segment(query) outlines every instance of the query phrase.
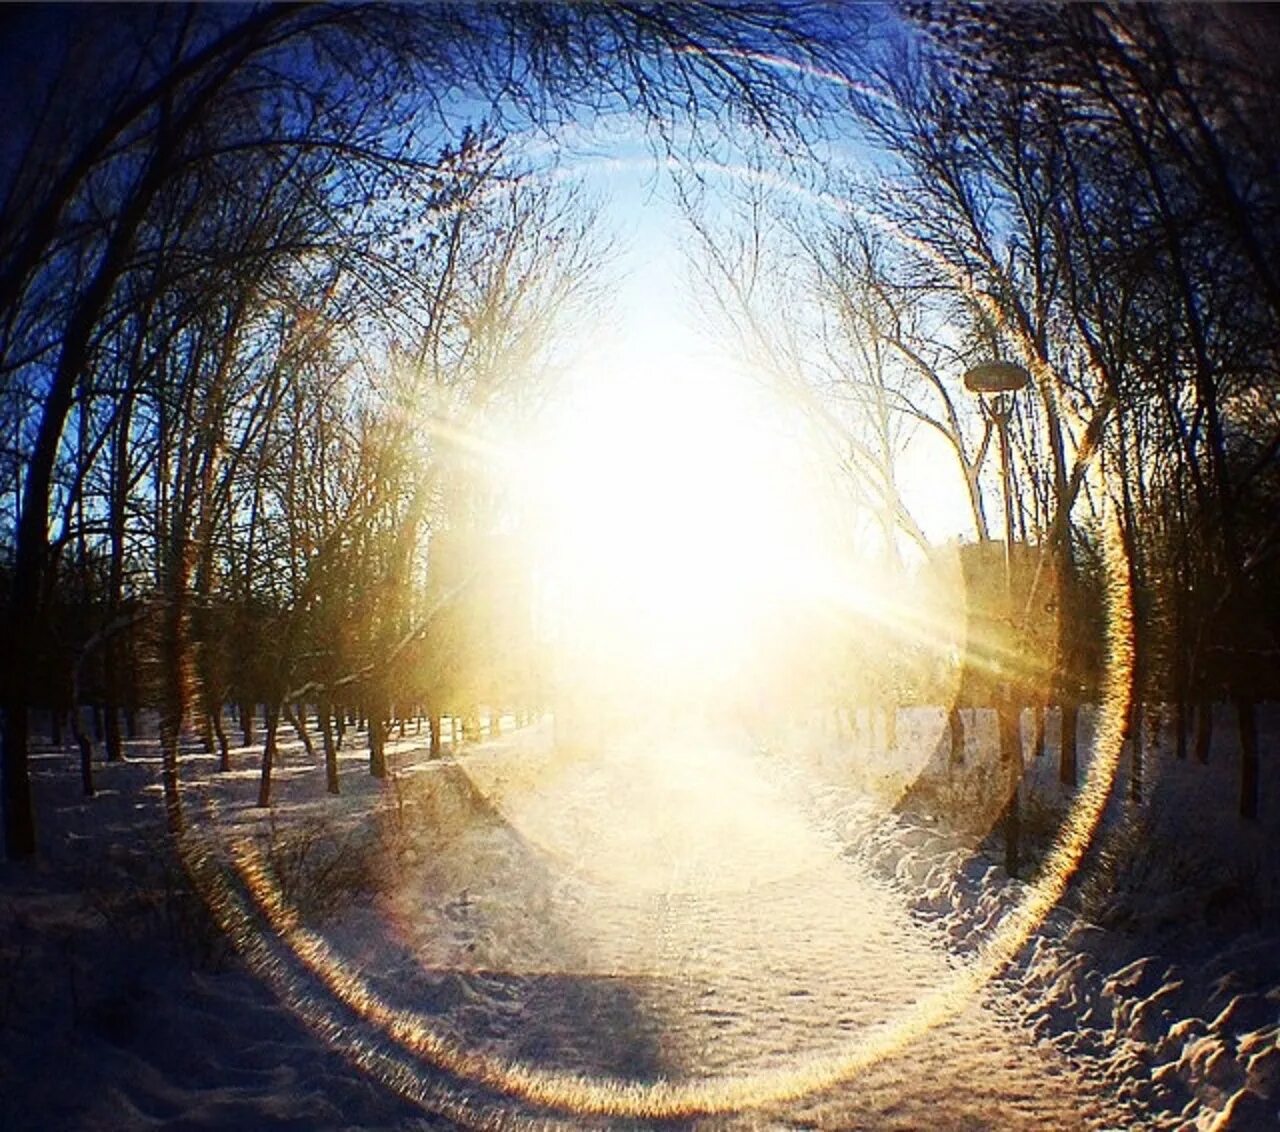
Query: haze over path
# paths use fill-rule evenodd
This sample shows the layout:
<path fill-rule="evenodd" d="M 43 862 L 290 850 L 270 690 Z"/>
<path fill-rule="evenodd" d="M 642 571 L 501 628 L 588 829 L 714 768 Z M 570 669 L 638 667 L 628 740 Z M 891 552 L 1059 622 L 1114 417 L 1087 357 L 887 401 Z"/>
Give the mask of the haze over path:
<path fill-rule="evenodd" d="M 747 738 L 672 729 L 644 741 L 631 739 L 572 757 L 555 753 L 545 729 L 512 735 L 414 777 L 425 809 L 420 845 L 402 882 L 381 909 L 383 937 L 403 959 L 395 980 L 398 1002 L 413 1008 L 415 992 L 426 995 L 447 1034 L 461 1044 L 548 1070 L 635 1081 L 702 1081 L 733 1075 L 801 1070 L 816 1057 L 838 1054 L 952 977 L 959 962 L 932 931 L 909 916 L 901 896 L 867 870 L 836 834 L 815 824 L 800 773 L 753 751 Z M 702 1120 L 705 1126 L 863 1128 L 1080 1128 L 1105 1120 L 1105 1103 L 1052 1048 L 1035 1040 L 988 992 L 947 1023 L 830 1091 Z M 362 946 L 365 970 L 379 967 L 378 947 L 350 920 L 333 938 L 342 951 Z"/>

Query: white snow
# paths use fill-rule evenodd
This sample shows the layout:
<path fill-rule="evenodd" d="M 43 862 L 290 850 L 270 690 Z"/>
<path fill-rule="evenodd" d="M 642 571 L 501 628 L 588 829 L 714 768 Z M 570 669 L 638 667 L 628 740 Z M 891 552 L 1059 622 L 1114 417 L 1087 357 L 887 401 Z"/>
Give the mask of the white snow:
<path fill-rule="evenodd" d="M 1107 883 L 1076 884 L 996 979 L 967 996 L 968 975 L 1026 890 L 998 867 L 1000 846 L 885 807 L 884 797 L 934 755 L 940 714 L 921 709 L 900 717 L 897 749 L 800 727 L 770 756 L 737 737 L 671 726 L 645 742 L 620 741 L 594 758 L 558 756 L 539 727 L 430 761 L 416 736 L 391 744 L 392 781 L 370 779 L 364 749 L 342 751 L 342 798 L 325 795 L 322 767 L 286 741 L 270 812 L 256 809 L 258 751 L 234 750 L 235 772 L 219 776 L 213 756 L 184 752 L 185 798 L 199 845 L 229 894 L 216 912 L 240 932 L 238 958 L 164 845 L 154 742 L 132 743 L 129 764 L 98 767 L 99 797 L 83 800 L 71 751 L 39 751 L 34 762 L 44 855 L 36 866 L 0 864 L 0 1126 L 7 1128 L 403 1128 L 543 1122 L 570 1127 L 650 1126 L 644 1117 L 574 1112 L 528 1099 L 569 1089 L 588 1110 L 640 1095 L 710 1127 L 1124 1127 L 1265 1128 L 1280 1121 L 1280 935 L 1276 928 L 1276 775 L 1264 767 L 1264 821 L 1253 829 L 1236 821 L 1225 715 L 1209 767 L 1171 759 L 1166 736 L 1153 736 L 1142 807 L 1112 799 L 1091 871 Z M 1029 763 L 1024 802 L 1030 844 L 1068 797 L 1057 785 L 1052 752 Z M 256 855 L 300 920 L 294 934 L 232 866 Z M 471 1079 L 430 1064 L 484 1055 Z M 1263 754 L 1276 748 L 1275 710 L 1264 717 Z M 987 739 L 972 727 L 970 768 Z"/>

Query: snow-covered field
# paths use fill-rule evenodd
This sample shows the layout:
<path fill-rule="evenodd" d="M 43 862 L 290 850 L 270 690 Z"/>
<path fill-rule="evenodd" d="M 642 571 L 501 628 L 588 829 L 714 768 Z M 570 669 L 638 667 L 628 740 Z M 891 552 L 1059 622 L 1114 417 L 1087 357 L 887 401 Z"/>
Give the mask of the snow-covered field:
<path fill-rule="evenodd" d="M 1264 824 L 1245 830 L 1232 817 L 1234 776 L 1222 764 L 1234 738 L 1223 723 L 1210 767 L 1175 763 L 1154 734 L 1142 807 L 1112 800 L 1082 878 L 991 980 L 980 967 L 1029 890 L 999 869 L 999 838 L 963 837 L 918 814 L 894 813 L 865 782 L 893 771 L 893 759 L 830 734 L 796 742 L 805 758 L 763 754 L 738 737 L 673 729 L 647 742 L 622 741 L 590 758 L 557 755 L 545 724 L 432 762 L 413 735 L 392 745 L 393 779 L 371 780 L 363 750 L 343 751 L 341 800 L 325 796 L 322 768 L 287 743 L 272 811 L 255 808 L 257 752 L 235 751 L 232 775 L 193 750 L 182 761 L 192 831 L 185 868 L 164 841 L 154 745 L 140 740 L 125 765 L 99 767 L 100 796 L 84 801 L 70 751 L 39 753 L 36 780 L 44 854 L 35 866 L 0 864 L 0 1128 L 394 1128 L 474 1126 L 825 1128 L 1273 1127 L 1280 1123 L 1280 944 L 1275 901 L 1277 776 L 1264 767 Z M 1031 761 L 1024 804 L 1030 850 L 1038 854 L 1068 800 L 1054 783 L 1051 757 Z M 926 711 L 902 714 L 896 759 L 927 759 L 936 728 Z M 1274 711 L 1266 717 L 1264 756 L 1277 749 Z"/>

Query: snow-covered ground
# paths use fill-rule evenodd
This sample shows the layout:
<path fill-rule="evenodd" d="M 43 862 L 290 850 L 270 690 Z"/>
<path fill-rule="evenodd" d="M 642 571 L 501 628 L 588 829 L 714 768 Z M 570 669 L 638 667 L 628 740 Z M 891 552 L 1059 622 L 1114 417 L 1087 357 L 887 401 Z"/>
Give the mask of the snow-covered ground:
<path fill-rule="evenodd" d="M 1172 757 L 1171 712 L 1154 708 L 1143 716 L 1141 798 L 1132 799 L 1133 749 L 1123 750 L 1096 832 L 1067 894 L 992 985 L 993 993 L 1007 996 L 1038 1037 L 1047 1039 L 1124 1107 L 1124 1126 L 1219 1129 L 1280 1127 L 1280 778 L 1271 759 L 1280 747 L 1280 709 L 1266 704 L 1261 711 L 1262 785 L 1259 821 L 1237 818 L 1238 750 L 1233 713 L 1219 705 L 1209 764 Z M 948 739 L 942 712 L 920 709 L 900 713 L 897 747 L 851 746 L 846 735 L 809 735 L 806 760 L 822 784 L 811 789 L 813 805 L 875 871 L 899 887 L 917 919 L 940 927 L 953 954 L 973 954 L 1025 897 L 1027 885 L 1005 879 L 1001 837 L 961 837 L 930 813 L 952 799 L 972 799 L 988 761 L 973 756 L 996 742 L 994 715 L 966 712 L 967 765 L 947 771 Z M 1031 859 L 1024 875 L 1033 875 L 1080 794 L 1057 783 L 1057 719 L 1050 715 L 1045 756 L 1030 756 L 1030 717 L 1022 720 L 1027 762 L 1021 793 L 1024 844 Z M 1096 717 L 1087 710 L 1081 718 L 1082 784 L 1090 772 Z M 890 816 L 864 803 L 867 792 L 903 811 Z M 906 789 L 922 775 L 935 781 L 925 792 Z M 864 786 L 860 796 L 843 785 L 854 777 Z"/>
<path fill-rule="evenodd" d="M 83 801 L 71 752 L 43 751 L 35 761 L 44 853 L 37 866 L 0 864 L 0 1128 L 393 1128 L 479 1126 L 815 1128 L 1275 1127 L 1280 1118 L 1280 933 L 1276 929 L 1274 824 L 1241 831 L 1231 818 L 1233 777 L 1220 764 L 1233 739 L 1224 725 L 1210 768 L 1151 754 L 1143 807 L 1112 802 L 1082 879 L 991 980 L 980 971 L 991 941 L 1014 922 L 1028 887 L 1003 878 L 998 839 L 967 838 L 918 813 L 893 813 L 866 782 L 929 756 L 937 727 L 926 712 L 904 713 L 893 758 L 834 734 L 796 740 L 797 758 L 761 753 L 739 736 L 679 729 L 568 759 L 540 726 L 431 762 L 414 735 L 392 746 L 393 780 L 371 780 L 363 750 L 343 751 L 343 798 L 326 797 L 321 767 L 287 744 L 271 812 L 255 808 L 257 752 L 234 751 L 235 772 L 217 775 L 214 758 L 191 752 L 182 761 L 192 831 L 185 870 L 164 842 L 154 745 L 139 741 L 127 765 L 99 767 L 101 795 Z M 1064 804 L 1048 758 L 1031 761 L 1024 808 L 1033 853 Z M 1275 776 L 1264 769 L 1264 814 L 1276 815 Z M 977 764 L 982 721 L 973 719 L 971 760 Z M 1263 753 L 1276 750 L 1270 714 Z"/>

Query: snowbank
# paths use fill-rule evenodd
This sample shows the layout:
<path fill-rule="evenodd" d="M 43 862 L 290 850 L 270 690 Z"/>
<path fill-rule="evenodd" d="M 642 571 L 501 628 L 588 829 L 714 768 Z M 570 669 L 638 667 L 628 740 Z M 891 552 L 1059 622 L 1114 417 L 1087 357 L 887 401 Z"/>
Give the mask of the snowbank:
<path fill-rule="evenodd" d="M 1139 802 L 1131 798 L 1132 750 L 1122 761 L 1097 837 L 1062 905 L 1052 912 L 998 981 L 997 993 L 1015 1005 L 1036 1038 L 1046 1038 L 1084 1070 L 1103 1082 L 1140 1128 L 1261 1129 L 1280 1126 L 1280 777 L 1265 775 L 1261 821 L 1246 823 L 1235 815 L 1235 777 L 1229 759 L 1235 732 L 1219 708 L 1215 746 L 1208 766 L 1173 758 L 1167 731 L 1149 723 L 1143 734 L 1143 793 Z M 900 723 L 900 749 L 863 772 L 864 791 L 832 784 L 842 756 L 829 739 L 808 765 L 822 768 L 824 785 L 813 788 L 812 803 L 853 852 L 904 894 L 918 919 L 938 927 L 958 956 L 976 954 L 1019 900 L 1025 885 L 1004 875 L 999 833 L 983 838 L 957 831 L 921 808 L 890 814 L 869 803 L 865 782 L 926 766 L 943 742 L 941 714 L 922 711 Z M 1022 794 L 1025 840 L 1042 852 L 1056 831 L 1072 795 L 1057 783 L 1056 728 L 1050 725 L 1047 755 L 1028 759 Z M 1264 710 L 1263 750 L 1280 750 L 1280 724 L 1274 704 Z M 1082 728 L 1083 774 L 1088 770 L 1091 720 Z"/>

